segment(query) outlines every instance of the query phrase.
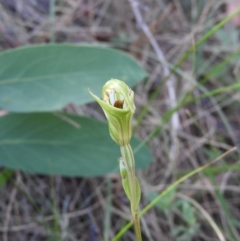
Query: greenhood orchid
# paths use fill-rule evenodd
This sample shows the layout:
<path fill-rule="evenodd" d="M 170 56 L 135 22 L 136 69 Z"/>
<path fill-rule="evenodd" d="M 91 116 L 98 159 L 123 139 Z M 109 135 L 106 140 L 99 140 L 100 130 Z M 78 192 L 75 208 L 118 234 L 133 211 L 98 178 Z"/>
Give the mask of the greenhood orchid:
<path fill-rule="evenodd" d="M 120 167 L 120 171 L 122 179 L 123 188 L 131 204 L 131 209 L 136 235 L 138 241 L 142 241 L 140 224 L 139 219 L 139 213 L 138 206 L 140 201 L 141 195 L 141 189 L 138 181 L 135 175 L 135 162 L 133 153 L 132 149 L 130 145 L 130 141 L 132 134 L 132 130 L 131 125 L 132 117 L 135 111 L 134 98 L 134 92 L 122 81 L 115 79 L 111 79 L 103 86 L 102 91 L 102 100 L 95 95 L 90 91 L 89 91 L 92 96 L 99 104 L 102 108 L 108 120 L 109 130 L 111 136 L 114 141 L 119 145 L 122 156 L 119 163 Z"/>
<path fill-rule="evenodd" d="M 109 131 L 112 138 L 115 142 L 121 146 L 125 146 L 125 145 L 129 144 L 132 134 L 132 130 L 131 125 L 132 117 L 135 111 L 134 98 L 134 92 L 122 81 L 115 79 L 111 79 L 103 86 L 102 91 L 102 100 L 90 91 L 89 91 L 92 96 L 98 103 L 102 108 L 108 120 L 109 127 Z"/>

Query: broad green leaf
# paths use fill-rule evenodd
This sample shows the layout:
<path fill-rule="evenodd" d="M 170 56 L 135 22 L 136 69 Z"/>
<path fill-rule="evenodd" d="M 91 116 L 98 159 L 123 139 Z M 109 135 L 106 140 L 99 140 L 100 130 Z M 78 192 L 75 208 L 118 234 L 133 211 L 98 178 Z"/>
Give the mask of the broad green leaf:
<path fill-rule="evenodd" d="M 119 172 L 118 163 L 118 159 L 120 155 L 119 147 L 110 138 L 107 124 L 101 122 L 90 118 L 71 115 L 44 113 L 39 113 L 35 114 L 10 114 L 0 118 L 0 165 L 12 169 L 18 169 L 26 172 L 48 174 L 72 176 L 98 176 L 113 172 Z M 135 154 L 137 168 L 142 168 L 147 166 L 152 160 L 151 154 L 146 146 Z M 133 147 L 139 145 L 139 141 L 133 138 Z"/>
<path fill-rule="evenodd" d="M 4 52 L 0 54 L 0 107 L 15 112 L 38 112 L 58 110 L 70 103 L 83 104 L 94 101 L 88 93 L 88 87 L 95 93 L 100 95 L 102 87 L 106 81 L 112 78 L 116 78 L 125 81 L 129 86 L 133 86 L 145 77 L 146 73 L 132 57 L 122 52 L 108 48 L 101 47 L 69 45 L 65 44 L 53 44 L 49 45 L 42 45 L 31 47 L 25 47 Z"/>

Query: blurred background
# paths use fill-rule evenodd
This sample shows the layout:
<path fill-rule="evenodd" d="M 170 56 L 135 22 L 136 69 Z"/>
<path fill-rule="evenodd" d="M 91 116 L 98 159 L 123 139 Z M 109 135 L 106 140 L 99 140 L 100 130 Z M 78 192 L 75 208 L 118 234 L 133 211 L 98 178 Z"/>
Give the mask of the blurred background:
<path fill-rule="evenodd" d="M 240 6 L 240 0 L 120 0 L 0 0 L 0 52 L 23 46 L 52 43 L 97 44 L 120 50 L 133 56 L 148 74 L 147 78 L 133 88 L 135 92 L 136 113 L 133 122 L 134 135 L 147 143 L 153 157 L 153 162 L 145 168 L 137 172 L 142 189 L 141 210 L 167 187 L 176 181 L 235 147 L 239 147 L 240 137 L 240 108 L 239 104 L 240 44 L 239 36 L 240 26 L 240 15 L 228 19 Z M 7 241 L 61 241 L 110 241 L 124 225 L 131 220 L 128 201 L 123 191 L 118 173 L 110 173 L 104 176 L 93 178 L 35 175 L 0 167 L 0 241 Z M 240 235 L 240 164 L 238 151 L 232 151 L 212 166 L 187 179 L 176 187 L 144 214 L 141 223 L 144 240 L 155 241 L 240 241 Z M 64 108 L 64 112 L 93 117 L 104 121 L 103 113 L 94 102 L 83 106 L 71 104 Z M 131 227 L 120 239 L 126 241 L 135 240 L 134 231 Z M 1 109 L 0 116 L 7 115 L 6 110 Z M 91 168 L 98 169 L 99 162 Z M 226 23 L 220 24 L 227 19 Z"/>

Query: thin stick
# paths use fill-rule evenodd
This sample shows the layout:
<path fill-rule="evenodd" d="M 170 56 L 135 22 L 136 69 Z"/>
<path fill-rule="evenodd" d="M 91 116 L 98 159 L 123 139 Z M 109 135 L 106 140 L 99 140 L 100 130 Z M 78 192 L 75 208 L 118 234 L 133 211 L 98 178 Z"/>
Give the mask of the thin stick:
<path fill-rule="evenodd" d="M 163 53 L 161 49 L 153 35 L 149 28 L 143 20 L 143 18 L 139 9 L 139 5 L 137 1 L 135 0 L 128 0 L 131 5 L 134 14 L 137 22 L 149 40 L 159 60 L 162 65 L 163 70 L 164 78 L 166 78 L 170 76 L 169 78 L 167 82 L 168 91 L 170 100 L 171 108 L 175 107 L 177 102 L 176 99 L 175 91 L 174 87 L 175 83 L 174 77 L 170 75 L 170 71 L 168 67 L 167 62 Z M 179 116 L 177 112 L 175 112 L 172 116 L 172 126 L 175 131 L 179 129 L 180 125 Z"/>

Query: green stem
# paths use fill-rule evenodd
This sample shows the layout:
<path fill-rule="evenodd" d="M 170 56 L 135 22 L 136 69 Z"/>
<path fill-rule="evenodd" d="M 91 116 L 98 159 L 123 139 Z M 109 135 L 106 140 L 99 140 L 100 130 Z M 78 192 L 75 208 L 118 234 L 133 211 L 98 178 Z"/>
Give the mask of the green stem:
<path fill-rule="evenodd" d="M 135 231 L 137 239 L 137 241 L 142 241 L 141 230 L 139 218 L 139 214 L 138 209 L 135 215 L 133 220 L 134 224 Z"/>
<path fill-rule="evenodd" d="M 124 146 L 120 146 L 121 153 L 123 158 L 124 164 L 126 168 L 129 182 L 130 190 L 130 196 L 131 208 L 132 216 L 134 224 L 137 241 L 142 241 L 140 224 L 139 219 L 138 203 L 137 192 L 136 180 L 135 171 L 135 165 L 134 156 L 130 144 L 128 144 Z"/>

